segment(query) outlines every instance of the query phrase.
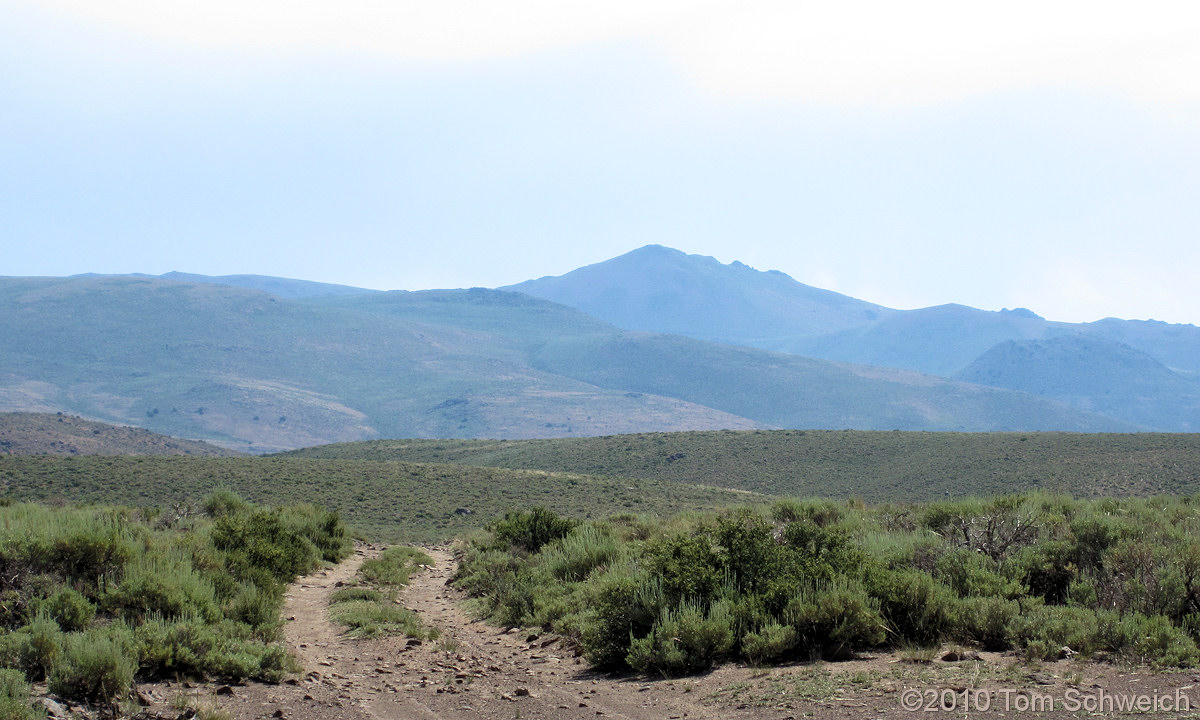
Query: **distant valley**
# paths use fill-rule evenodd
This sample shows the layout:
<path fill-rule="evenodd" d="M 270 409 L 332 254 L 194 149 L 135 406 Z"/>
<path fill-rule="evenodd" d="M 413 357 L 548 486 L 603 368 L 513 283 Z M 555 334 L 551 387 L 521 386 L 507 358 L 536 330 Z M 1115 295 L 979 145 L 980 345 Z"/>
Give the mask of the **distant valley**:
<path fill-rule="evenodd" d="M 652 246 L 557 278 L 544 278 L 501 289 L 384 292 L 264 276 L 205 277 L 184 274 L 0 279 L 0 411 L 65 413 L 213 442 L 230 450 L 264 452 L 375 438 L 503 438 L 574 437 L 657 431 L 775 428 L 956 431 L 1189 432 L 1200 426 L 1200 330 L 1192 326 L 1116 320 L 1074 326 L 1045 320 L 1028 311 L 987 312 L 955 305 L 909 311 L 890 309 L 799 283 L 787 276 Z"/>

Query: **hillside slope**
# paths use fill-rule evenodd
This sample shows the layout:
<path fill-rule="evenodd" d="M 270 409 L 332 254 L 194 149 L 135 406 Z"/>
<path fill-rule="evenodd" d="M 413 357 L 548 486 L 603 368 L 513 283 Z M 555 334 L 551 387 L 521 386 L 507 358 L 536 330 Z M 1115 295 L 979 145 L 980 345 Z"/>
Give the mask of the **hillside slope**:
<path fill-rule="evenodd" d="M 60 413 L 0 413 L 0 454 L 23 455 L 179 455 L 203 457 L 234 456 L 238 453 L 207 443 L 171 437 L 140 428 L 102 423 Z"/>
<path fill-rule="evenodd" d="M 69 412 L 182 437 L 202 438 L 239 450 L 259 452 L 378 437 L 554 437 L 660 431 L 770 427 L 955 430 L 1130 430 L 1136 426 L 1017 392 L 990 389 L 916 374 L 856 367 L 673 336 L 625 332 L 572 308 L 517 293 L 484 289 L 360 294 L 291 300 L 244 288 L 133 277 L 95 277 L 86 279 L 0 279 L 0 334 L 9 339 L 0 349 L 0 410 Z"/>
<path fill-rule="evenodd" d="M 958 377 L 966 381 L 1034 393 L 1100 412 L 1119 416 L 1148 426 L 1169 427 L 1173 430 L 1192 432 L 1200 430 L 1200 383 L 1177 374 L 1146 354 L 1125 345 L 1103 338 L 1072 335 L 1041 340 L 1009 341 L 997 345 L 971 363 Z"/>
<path fill-rule="evenodd" d="M 286 456 L 346 460 L 429 462 L 642 478 L 751 490 L 772 495 L 860 498 L 868 502 L 937 500 L 946 496 L 984 496 L 1036 490 L 1086 497 L 1170 494 L 1189 495 L 1200 490 L 1200 440 L 1196 435 L 1152 433 L 1111 434 L 1045 433 L 938 433 L 776 430 L 770 431 L 658 433 L 603 437 L 499 441 L 477 440 L 381 440 L 296 450 Z"/>

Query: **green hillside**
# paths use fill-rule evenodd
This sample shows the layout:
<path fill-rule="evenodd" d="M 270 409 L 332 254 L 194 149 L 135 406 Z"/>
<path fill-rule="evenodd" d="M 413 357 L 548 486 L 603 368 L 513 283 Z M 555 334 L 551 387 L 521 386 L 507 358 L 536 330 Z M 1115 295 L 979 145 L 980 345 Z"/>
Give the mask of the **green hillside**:
<path fill-rule="evenodd" d="M 988 495 L 1037 490 L 1085 497 L 1200 493 L 1200 436 L 1179 434 L 937 433 L 829 431 L 754 431 L 659 433 L 605 437 L 515 441 L 461 441 L 386 440 L 311 448 L 287 454 L 297 457 L 416 461 L 533 469 L 649 479 L 745 489 L 772 495 L 840 497 L 859 497 L 869 502 L 934 500 L 945 496 Z"/>
<path fill-rule="evenodd" d="M 196 502 L 222 488 L 263 505 L 281 505 L 301 499 L 338 511 L 349 526 L 375 540 L 411 542 L 445 541 L 479 527 L 506 511 L 540 505 L 578 518 L 596 518 L 618 513 L 667 514 L 683 510 L 713 508 L 754 501 L 757 496 L 743 492 L 702 487 L 663 480 L 639 480 L 539 471 L 391 462 L 265 457 L 240 458 L 122 457 L 0 457 L 0 498 L 48 502 L 117 504 L 160 508 Z"/>

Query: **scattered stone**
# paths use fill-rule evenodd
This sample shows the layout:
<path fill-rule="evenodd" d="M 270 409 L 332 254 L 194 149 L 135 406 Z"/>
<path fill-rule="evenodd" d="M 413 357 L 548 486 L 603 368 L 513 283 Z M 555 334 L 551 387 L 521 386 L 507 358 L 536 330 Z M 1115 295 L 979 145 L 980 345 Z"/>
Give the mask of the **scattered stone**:
<path fill-rule="evenodd" d="M 540 636 L 536 633 L 531 633 L 525 640 L 526 643 L 533 643 L 538 640 Z"/>
<path fill-rule="evenodd" d="M 224 685 L 219 687 L 215 690 L 215 694 L 219 696 L 236 696 L 233 688 L 227 685 Z"/>
<path fill-rule="evenodd" d="M 406 647 L 412 647 L 421 646 L 423 643 L 421 639 L 415 638 L 409 638 L 406 642 Z"/>
<path fill-rule="evenodd" d="M 1059 659 L 1070 659 L 1077 655 L 1078 653 L 1067 646 L 1063 646 L 1059 652 Z"/>
<path fill-rule="evenodd" d="M 977 652 L 962 650 L 950 650 L 941 657 L 941 661 L 948 662 L 975 661 L 983 660 Z"/>
<path fill-rule="evenodd" d="M 50 698 L 41 698 L 40 701 L 50 717 L 64 719 L 70 716 L 69 711 L 59 703 Z"/>
<path fill-rule="evenodd" d="M 1037 672 L 1029 674 L 1028 678 L 1036 683 L 1040 685 L 1052 685 L 1056 682 L 1054 676 L 1046 673 Z"/>
<path fill-rule="evenodd" d="M 528 688 L 522 687 L 515 688 L 514 695 L 520 697 L 530 696 L 530 692 Z"/>
<path fill-rule="evenodd" d="M 285 713 L 283 709 L 278 709 L 273 712 L 271 717 L 278 718 L 284 718 L 286 717 Z"/>

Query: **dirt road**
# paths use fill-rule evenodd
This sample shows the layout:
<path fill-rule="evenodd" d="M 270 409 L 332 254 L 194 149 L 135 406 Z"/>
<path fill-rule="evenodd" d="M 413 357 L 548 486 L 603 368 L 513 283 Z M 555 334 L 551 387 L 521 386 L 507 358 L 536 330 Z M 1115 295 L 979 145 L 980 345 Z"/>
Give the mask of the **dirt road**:
<path fill-rule="evenodd" d="M 1191 672 L 1162 674 L 1095 663 L 1062 662 L 1034 668 L 1005 656 L 984 653 L 982 659 L 961 663 L 934 662 L 918 667 L 890 654 L 837 664 L 807 663 L 765 670 L 729 664 L 701 677 L 671 680 L 594 673 L 557 636 L 502 630 L 471 619 L 463 609 L 458 593 L 446 585 L 455 565 L 446 549 L 428 549 L 435 566 L 414 576 L 398 601 L 419 613 L 426 624 L 442 632 L 438 640 L 416 644 L 401 638 L 350 641 L 328 618 L 328 596 L 341 583 L 350 581 L 362 560 L 378 551 L 362 546 L 353 558 L 334 568 L 300 580 L 290 590 L 284 612 L 287 640 L 304 666 L 302 678 L 276 686 L 249 684 L 216 699 L 239 720 L 278 718 L 297 720 L 505 719 L 514 718 L 569 720 L 597 719 L 782 720 L 789 718 L 912 718 L 916 713 L 900 704 L 905 691 L 984 689 L 997 702 L 981 714 L 1002 717 L 1022 714 L 1021 708 L 998 705 L 1002 697 L 1014 702 L 1037 693 L 1057 701 L 1053 712 L 1032 714 L 1074 717 L 1061 709 L 1069 690 L 1084 696 L 1115 692 L 1162 694 L 1182 692 L 1194 696 L 1200 709 L 1200 675 Z M 1188 715 L 1159 710 L 1155 717 L 1178 717 Z"/>
<path fill-rule="evenodd" d="M 376 550 L 362 547 L 354 558 L 332 569 L 301 579 L 289 592 L 285 607 L 286 639 L 304 666 L 304 677 L 293 684 L 244 686 L 220 702 L 240 720 L 277 717 L 298 720 L 395 720 L 413 718 L 513 718 L 596 719 L 680 718 L 714 720 L 732 716 L 705 704 L 688 683 L 647 682 L 644 678 L 616 678 L 592 672 L 557 636 L 501 630 L 469 618 L 461 606 L 459 594 L 446 584 L 453 572 L 453 560 L 445 549 L 426 549 L 435 561 L 434 568 L 416 574 L 399 599 L 441 633 L 439 639 L 416 645 L 405 639 L 349 640 L 328 618 L 328 597 L 337 586 L 352 579 L 361 561 Z"/>

